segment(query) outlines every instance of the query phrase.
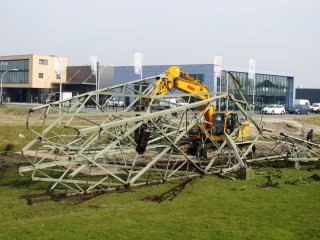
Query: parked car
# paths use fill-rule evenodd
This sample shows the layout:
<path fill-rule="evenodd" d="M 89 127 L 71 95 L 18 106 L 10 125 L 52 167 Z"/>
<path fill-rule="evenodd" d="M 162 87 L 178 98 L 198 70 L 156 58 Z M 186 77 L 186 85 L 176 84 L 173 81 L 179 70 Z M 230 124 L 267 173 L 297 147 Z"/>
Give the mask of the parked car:
<path fill-rule="evenodd" d="M 312 112 L 320 112 L 320 103 L 313 103 L 310 107 Z"/>
<path fill-rule="evenodd" d="M 108 106 L 109 106 L 118 107 L 116 106 L 123 107 L 125 106 L 124 102 L 117 99 L 113 97 L 112 96 L 109 100 L 108 98 L 108 104 L 107 102 Z"/>
<path fill-rule="evenodd" d="M 178 97 L 174 98 L 166 98 L 160 99 L 159 104 L 160 109 L 163 108 L 163 109 L 167 109 L 176 107 L 184 105 L 185 105 L 189 104 L 182 98 Z"/>
<path fill-rule="evenodd" d="M 283 114 L 285 113 L 285 109 L 284 106 L 275 104 L 271 104 L 269 105 L 265 106 L 267 107 L 262 108 L 261 113 L 264 114 Z"/>
<path fill-rule="evenodd" d="M 289 109 L 289 113 L 292 114 L 310 114 L 311 110 L 310 106 L 306 105 L 295 105 Z"/>

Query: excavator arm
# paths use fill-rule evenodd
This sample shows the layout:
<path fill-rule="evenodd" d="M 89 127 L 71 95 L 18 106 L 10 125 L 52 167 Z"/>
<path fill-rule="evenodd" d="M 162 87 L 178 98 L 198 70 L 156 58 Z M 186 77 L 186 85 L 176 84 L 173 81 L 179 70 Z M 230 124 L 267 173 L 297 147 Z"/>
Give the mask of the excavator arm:
<path fill-rule="evenodd" d="M 165 71 L 163 78 L 162 76 L 155 82 L 155 86 L 153 90 L 150 95 L 152 96 L 157 95 L 164 95 L 173 89 L 177 89 L 184 92 L 189 93 L 207 93 L 209 94 L 200 95 L 196 96 L 197 100 L 202 100 L 211 98 L 208 88 L 199 81 L 190 76 L 189 74 L 182 72 L 180 66 L 173 66 Z M 212 104 L 205 114 L 205 118 L 207 122 L 212 123 L 215 110 Z M 200 107 L 199 111 L 205 110 L 206 105 Z"/>

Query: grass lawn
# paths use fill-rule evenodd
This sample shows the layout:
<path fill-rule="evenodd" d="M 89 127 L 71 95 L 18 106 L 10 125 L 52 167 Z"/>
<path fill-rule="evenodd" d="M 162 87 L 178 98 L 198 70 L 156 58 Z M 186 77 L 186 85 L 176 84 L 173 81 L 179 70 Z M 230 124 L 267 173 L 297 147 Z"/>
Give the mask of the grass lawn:
<path fill-rule="evenodd" d="M 256 179 L 248 181 L 223 179 L 216 176 L 207 176 L 203 178 L 198 178 L 192 184 L 188 184 L 184 190 L 173 200 L 159 203 L 150 201 L 142 200 L 145 196 L 163 193 L 178 183 L 171 183 L 134 189 L 130 192 L 105 194 L 82 203 L 76 204 L 70 200 L 65 200 L 58 202 L 47 202 L 39 203 L 29 206 L 24 199 L 20 199 L 21 194 L 42 193 L 49 187 L 42 183 L 31 183 L 28 177 L 19 177 L 14 168 L 1 169 L 0 190 L 0 239 L 320 239 L 320 182 L 311 181 L 309 177 L 313 174 L 320 174 L 320 170 L 273 169 L 269 168 L 256 170 L 264 174 L 256 174 Z M 278 184 L 279 188 L 262 188 L 257 186 L 267 182 L 267 176 L 271 176 L 271 181 Z"/>
<path fill-rule="evenodd" d="M 0 109 L 0 155 L 9 152 L 20 151 L 23 146 L 27 144 L 30 140 L 19 138 L 19 134 L 23 134 L 27 137 L 31 136 L 31 132 L 27 130 L 26 125 L 27 116 L 29 109 L 25 108 L 21 108 L 8 106 L 2 106 Z"/>

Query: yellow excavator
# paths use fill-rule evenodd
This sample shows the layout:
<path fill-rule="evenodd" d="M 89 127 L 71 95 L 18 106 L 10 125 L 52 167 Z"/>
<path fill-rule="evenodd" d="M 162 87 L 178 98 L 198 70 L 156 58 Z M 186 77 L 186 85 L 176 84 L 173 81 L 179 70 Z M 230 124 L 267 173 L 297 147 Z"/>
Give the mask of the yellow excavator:
<path fill-rule="evenodd" d="M 218 142 L 222 142 L 226 139 L 224 133 L 230 134 L 236 129 L 238 129 L 237 133 L 232 136 L 233 140 L 241 138 L 241 139 L 250 137 L 250 127 L 249 123 L 245 122 L 240 123 L 238 119 L 238 113 L 230 111 L 226 112 L 215 112 L 215 107 L 211 104 L 207 111 L 204 114 L 206 124 L 203 124 L 205 130 L 214 141 Z M 155 86 L 153 90 L 150 94 L 151 96 L 158 95 L 164 95 L 173 89 L 177 89 L 183 92 L 190 93 L 207 93 L 209 94 L 199 95 L 195 98 L 200 101 L 206 99 L 210 99 L 209 89 L 198 80 L 195 79 L 188 74 L 182 71 L 179 66 L 172 66 L 165 71 L 164 77 L 159 77 L 155 83 Z M 203 140 L 202 136 L 206 135 L 200 127 L 197 125 L 189 131 L 189 138 L 193 140 Z M 208 106 L 204 105 L 199 108 L 199 112 L 203 111 Z"/>

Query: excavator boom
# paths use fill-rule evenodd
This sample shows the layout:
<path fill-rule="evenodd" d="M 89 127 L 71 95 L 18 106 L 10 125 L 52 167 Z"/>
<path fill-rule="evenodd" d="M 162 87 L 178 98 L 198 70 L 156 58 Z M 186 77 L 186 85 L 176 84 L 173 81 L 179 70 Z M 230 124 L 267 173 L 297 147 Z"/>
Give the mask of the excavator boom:
<path fill-rule="evenodd" d="M 202 94 L 197 96 L 197 100 L 202 100 L 211 98 L 209 91 L 209 89 L 198 80 L 195 79 L 188 74 L 182 71 L 179 66 L 171 66 L 164 74 L 164 78 L 160 77 L 156 82 L 153 90 L 150 95 L 164 95 L 173 89 L 177 89 L 183 92 L 190 93 L 208 93 L 208 94 Z M 212 104 L 205 114 L 205 120 L 211 124 L 213 120 L 213 115 L 215 114 L 215 110 Z M 199 112 L 206 108 L 206 105 L 200 107 Z"/>

